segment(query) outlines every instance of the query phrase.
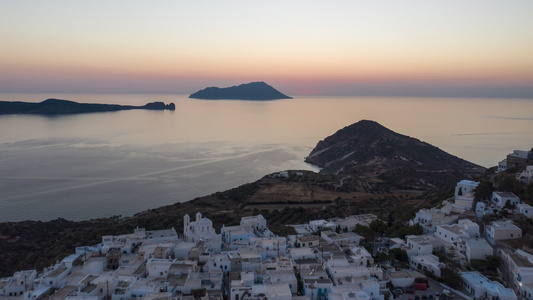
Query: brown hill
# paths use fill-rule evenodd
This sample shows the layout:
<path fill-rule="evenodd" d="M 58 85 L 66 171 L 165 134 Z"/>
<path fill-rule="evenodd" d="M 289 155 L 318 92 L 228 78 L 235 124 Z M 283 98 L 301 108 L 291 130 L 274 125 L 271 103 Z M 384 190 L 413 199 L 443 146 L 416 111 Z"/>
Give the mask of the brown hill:
<path fill-rule="evenodd" d="M 334 134 L 319 142 L 306 159 L 306 162 L 314 164 L 323 168 L 319 173 L 326 174 L 336 174 L 347 179 L 356 177 L 379 182 L 399 188 L 415 189 L 428 191 L 436 188 L 453 184 L 462 179 L 470 179 L 483 173 L 485 168 L 474 164 L 449 154 L 438 148 L 414 138 L 399 134 L 386 128 L 375 121 L 362 120 L 338 131 Z"/>

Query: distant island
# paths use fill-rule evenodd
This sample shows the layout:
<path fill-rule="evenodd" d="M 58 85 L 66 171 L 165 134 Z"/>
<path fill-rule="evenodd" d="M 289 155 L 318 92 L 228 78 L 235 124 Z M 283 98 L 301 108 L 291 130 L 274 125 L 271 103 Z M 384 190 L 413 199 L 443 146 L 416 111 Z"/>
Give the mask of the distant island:
<path fill-rule="evenodd" d="M 196 92 L 190 95 L 189 98 L 212 100 L 224 99 L 237 100 L 267 100 L 292 99 L 292 98 L 278 91 L 274 88 L 264 82 L 253 82 L 225 88 L 213 87 L 209 87 Z"/>
<path fill-rule="evenodd" d="M 143 106 L 119 105 L 111 104 L 81 103 L 67 100 L 55 99 L 48 99 L 39 103 L 12 101 L 0 101 L 0 115 L 7 114 L 28 114 L 51 115 L 73 114 L 99 112 L 106 112 L 137 109 L 160 110 L 175 110 L 175 105 L 172 103 L 166 105 L 162 102 L 155 102 L 149 103 Z"/>

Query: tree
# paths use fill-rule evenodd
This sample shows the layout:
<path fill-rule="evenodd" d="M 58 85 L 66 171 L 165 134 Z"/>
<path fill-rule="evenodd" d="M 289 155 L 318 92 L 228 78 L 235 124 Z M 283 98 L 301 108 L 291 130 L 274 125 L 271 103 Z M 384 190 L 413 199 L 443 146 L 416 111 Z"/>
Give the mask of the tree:
<path fill-rule="evenodd" d="M 507 200 L 504 206 L 504 208 L 509 209 L 514 209 L 517 207 L 513 204 L 511 204 L 510 200 Z"/>
<path fill-rule="evenodd" d="M 500 257 L 499 256 L 489 255 L 487 256 L 486 257 L 486 264 L 488 269 L 493 271 L 497 271 L 497 269 L 500 265 L 502 261 Z"/>
<path fill-rule="evenodd" d="M 491 222 L 496 220 L 497 219 L 495 215 L 493 214 L 486 214 L 482 216 L 481 221 L 486 224 L 490 223 Z"/>
<path fill-rule="evenodd" d="M 442 268 L 441 271 L 441 277 L 444 283 L 454 289 L 456 289 L 460 288 L 462 284 L 462 280 L 460 276 L 456 271 L 449 268 Z"/>
<path fill-rule="evenodd" d="M 380 235 L 381 235 L 387 231 L 387 224 L 381 220 L 377 219 L 375 220 L 373 220 L 369 225 L 369 227 L 375 234 Z"/>
<path fill-rule="evenodd" d="M 512 192 L 516 194 L 520 194 L 520 183 L 517 179 L 513 177 L 507 176 L 508 177 L 504 177 L 499 183 L 498 186 L 498 190 L 501 191 L 508 192 Z"/>
<path fill-rule="evenodd" d="M 408 260 L 408 256 L 405 250 L 400 248 L 389 249 L 389 255 L 392 255 L 394 258 L 395 259 L 401 262 L 407 262 Z"/>
<path fill-rule="evenodd" d="M 530 205 L 532 205 L 533 203 L 533 182 L 528 185 L 527 186 L 524 191 L 520 197 L 521 200 Z"/>
<path fill-rule="evenodd" d="M 490 199 L 492 195 L 494 189 L 492 183 L 487 179 L 482 179 L 479 184 L 474 190 L 474 197 L 476 201 L 480 201 L 486 199 Z"/>
<path fill-rule="evenodd" d="M 373 241 L 375 238 L 375 232 L 373 231 L 368 227 L 360 224 L 356 224 L 354 231 L 356 233 L 364 237 L 365 237 L 365 239 L 369 241 Z"/>
<path fill-rule="evenodd" d="M 406 235 L 419 235 L 423 234 L 423 227 L 419 224 L 418 223 L 411 226 L 407 226 L 399 222 L 397 222 L 391 227 L 387 230 L 387 233 L 389 237 L 399 237 L 403 239 Z"/>

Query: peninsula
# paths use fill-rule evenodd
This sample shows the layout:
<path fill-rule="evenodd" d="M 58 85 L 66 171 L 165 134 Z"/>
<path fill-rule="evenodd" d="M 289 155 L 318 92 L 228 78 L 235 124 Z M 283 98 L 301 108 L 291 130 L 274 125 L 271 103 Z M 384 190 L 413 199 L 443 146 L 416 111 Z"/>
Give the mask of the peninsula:
<path fill-rule="evenodd" d="M 81 113 L 104 112 L 139 109 L 158 110 L 175 110 L 174 102 L 166 105 L 162 102 L 155 102 L 149 103 L 143 106 L 119 105 L 113 104 L 80 103 L 72 101 L 57 99 L 48 99 L 39 103 L 12 101 L 0 101 L 0 115 L 7 114 L 28 114 L 51 115 L 77 114 Z"/>
<path fill-rule="evenodd" d="M 209 87 L 191 94 L 189 98 L 212 100 L 226 99 L 235 100 L 267 100 L 292 99 L 292 98 L 278 91 L 274 88 L 264 82 L 252 82 L 245 84 L 225 88 L 213 87 Z"/>

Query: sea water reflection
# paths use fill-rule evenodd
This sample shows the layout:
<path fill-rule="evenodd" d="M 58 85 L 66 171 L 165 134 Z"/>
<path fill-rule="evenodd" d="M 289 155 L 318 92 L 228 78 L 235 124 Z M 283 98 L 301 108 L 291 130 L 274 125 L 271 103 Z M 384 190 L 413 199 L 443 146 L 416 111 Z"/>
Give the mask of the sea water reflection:
<path fill-rule="evenodd" d="M 185 95 L 114 95 L 74 94 L 64 95 L 0 94 L 2 100 L 42 101 L 47 98 L 54 97 L 83 102 L 138 104 L 154 101 L 175 102 L 177 111 L 128 111 L 51 117 L 41 116 L 0 116 L 0 221 L 13 221 L 29 219 L 47 220 L 59 217 L 76 220 L 117 215 L 130 215 L 143 210 L 188 200 L 258 179 L 267 174 L 286 169 L 317 169 L 304 163 L 303 159 L 319 141 L 343 127 L 364 119 L 375 120 L 394 131 L 421 139 L 457 156 L 487 167 L 494 165 L 513 149 L 530 149 L 533 141 L 533 101 L 526 99 L 462 99 L 318 97 L 264 102 L 236 101 L 207 101 L 187 99 Z"/>

